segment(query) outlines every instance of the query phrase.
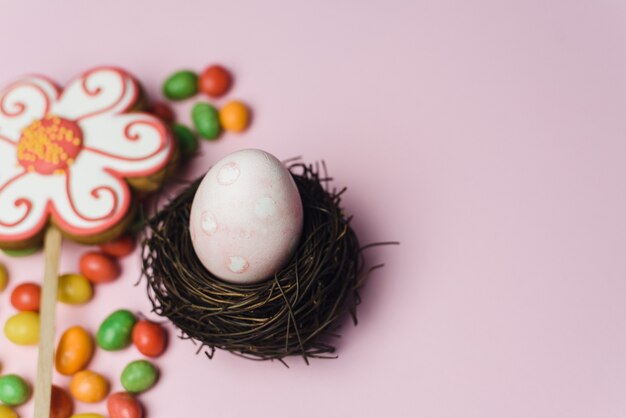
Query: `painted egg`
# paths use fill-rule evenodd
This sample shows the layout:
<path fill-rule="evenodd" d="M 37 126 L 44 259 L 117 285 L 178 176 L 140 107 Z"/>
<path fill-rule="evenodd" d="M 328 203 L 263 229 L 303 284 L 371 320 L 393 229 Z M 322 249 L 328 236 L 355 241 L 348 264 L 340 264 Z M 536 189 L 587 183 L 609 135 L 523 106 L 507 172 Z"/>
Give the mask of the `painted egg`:
<path fill-rule="evenodd" d="M 287 168 L 275 156 L 260 150 L 248 149 L 235 152 L 225 157 L 211 168 L 200 183 L 192 204 L 190 218 L 190 230 L 193 247 L 202 264 L 212 273 L 223 280 L 241 284 L 258 282 L 273 275 L 288 262 L 298 246 L 303 224 L 303 207 L 297 187 Z"/>

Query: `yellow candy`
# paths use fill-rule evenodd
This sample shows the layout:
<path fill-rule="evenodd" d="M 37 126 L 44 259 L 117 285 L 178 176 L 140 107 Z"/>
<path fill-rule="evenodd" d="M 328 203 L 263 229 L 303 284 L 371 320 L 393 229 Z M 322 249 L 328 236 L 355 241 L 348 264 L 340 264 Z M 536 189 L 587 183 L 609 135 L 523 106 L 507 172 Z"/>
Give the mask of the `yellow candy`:
<path fill-rule="evenodd" d="M 18 418 L 18 414 L 11 408 L 8 406 L 4 405 L 0 405 L 0 418 Z"/>
<path fill-rule="evenodd" d="M 0 264 L 0 292 L 4 291 L 6 289 L 8 282 L 8 273 L 5 265 L 1 263 Z M 0 418 L 4 418 L 1 415 Z"/>
<path fill-rule="evenodd" d="M 231 101 L 219 110 L 219 117 L 220 123 L 225 130 L 235 132 L 243 132 L 248 126 L 250 117 L 248 108 L 242 102 L 236 101 Z"/>
<path fill-rule="evenodd" d="M 92 284 L 84 276 L 77 274 L 66 274 L 59 277 L 58 292 L 58 300 L 63 303 L 75 305 L 76 304 L 82 304 L 88 302 L 92 297 L 93 293 Z"/>
<path fill-rule="evenodd" d="M 37 345 L 39 338 L 39 315 L 34 312 L 26 311 L 15 314 L 6 321 L 4 331 L 7 338 L 12 342 L 18 345 Z"/>
<path fill-rule="evenodd" d="M 71 418 L 105 418 L 104 416 L 96 413 L 79 413 L 81 414 L 76 414 L 71 416 Z"/>

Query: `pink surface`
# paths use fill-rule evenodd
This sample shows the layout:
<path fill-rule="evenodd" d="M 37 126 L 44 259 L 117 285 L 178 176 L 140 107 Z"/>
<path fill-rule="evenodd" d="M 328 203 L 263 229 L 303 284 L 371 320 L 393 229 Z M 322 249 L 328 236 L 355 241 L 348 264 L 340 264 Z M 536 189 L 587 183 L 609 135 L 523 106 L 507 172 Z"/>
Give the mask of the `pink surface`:
<path fill-rule="evenodd" d="M 26 72 L 43 72 L 62 82 L 96 64 L 120 64 L 137 74 L 153 94 L 170 71 L 184 66 L 199 70 L 212 61 L 232 67 L 238 79 L 231 95 L 249 102 L 256 109 L 253 129 L 241 136 L 228 135 L 217 143 L 204 143 L 203 154 L 187 175 L 197 175 L 229 151 L 245 147 L 262 147 L 282 158 L 302 155 L 308 162 L 324 158 L 338 184 L 350 186 L 344 201 L 363 243 L 394 238 L 403 242 L 400 247 L 371 250 L 369 263 L 387 262 L 387 268 L 374 274 L 366 287 L 358 328 L 347 326 L 339 345 L 339 360 L 304 363 L 293 358 L 290 370 L 277 363 L 249 362 L 221 352 L 211 361 L 196 355 L 193 344 L 176 340 L 157 362 L 163 373 L 158 387 L 141 397 L 152 418 L 187 417 L 510 417 L 626 417 L 626 263 L 626 116 L 626 5 L 620 1 L 573 2 L 569 1 L 317 2 L 176 2 L 134 1 L 41 3 L 6 1 L 2 3 L 0 80 L 3 84 Z M 105 315 L 119 306 L 148 311 L 143 287 L 132 287 L 139 275 L 137 255 L 124 260 L 124 279 L 98 289 L 94 302 L 82 308 L 59 307 L 60 328 L 77 322 L 94 330 Z M 34 374 L 36 350 L 15 348 L 1 336 L 0 355 L 3 373 Z M 118 354 L 98 353 L 92 366 L 115 381 L 125 362 L 139 355 L 133 348 Z M 10 265 L 14 282 L 41 279 L 41 256 L 17 260 L 0 257 Z M 82 248 L 66 245 L 62 271 L 73 271 Z M 0 322 L 12 313 L 7 292 L 0 296 Z M 32 403 L 19 411 L 29 418 Z M 104 404 L 88 409 L 105 412 Z"/>

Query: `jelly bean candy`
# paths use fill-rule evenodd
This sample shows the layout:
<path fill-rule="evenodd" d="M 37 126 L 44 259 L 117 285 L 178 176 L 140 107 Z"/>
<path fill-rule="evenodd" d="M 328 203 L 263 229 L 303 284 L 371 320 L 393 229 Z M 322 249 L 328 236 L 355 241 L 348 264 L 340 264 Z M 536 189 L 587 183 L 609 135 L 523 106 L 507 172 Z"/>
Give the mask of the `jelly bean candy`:
<path fill-rule="evenodd" d="M 171 75 L 165 82 L 163 86 L 163 93 L 169 100 L 181 100 L 189 98 L 195 95 L 198 90 L 198 77 L 194 72 L 187 70 L 182 70 Z"/>
<path fill-rule="evenodd" d="M 73 412 L 74 408 L 73 400 L 67 392 L 59 386 L 53 385 L 51 391 L 51 395 L 50 418 L 70 418 Z"/>
<path fill-rule="evenodd" d="M 221 126 L 227 131 L 238 132 L 244 131 L 248 126 L 250 118 L 250 113 L 246 105 L 238 101 L 231 101 L 219 110 L 219 118 Z"/>
<path fill-rule="evenodd" d="M 124 257 L 131 254 L 135 248 L 135 240 L 132 235 L 128 234 L 124 234 L 116 239 L 100 245 L 100 249 L 105 253 L 111 256 L 116 257 Z"/>
<path fill-rule="evenodd" d="M 173 124 L 171 127 L 175 137 L 177 140 L 183 157 L 187 158 L 193 155 L 197 152 L 198 146 L 198 142 L 196 137 L 192 130 L 186 126 L 182 124 Z"/>
<path fill-rule="evenodd" d="M 9 277 L 7 269 L 5 265 L 1 263 L 0 264 L 0 292 L 4 291 L 6 288 L 8 284 Z"/>
<path fill-rule="evenodd" d="M 167 103 L 158 101 L 160 102 L 154 102 L 149 108 L 148 112 L 154 115 L 160 119 L 164 122 L 168 124 L 174 122 L 175 118 L 174 113 L 172 109 Z"/>
<path fill-rule="evenodd" d="M 7 255 L 11 257 L 25 257 L 33 254 L 39 251 L 41 247 L 32 247 L 32 248 L 16 250 L 5 249 L 1 250 Z"/>
<path fill-rule="evenodd" d="M 19 376 L 12 374 L 1 376 L 0 379 L 0 402 L 10 406 L 18 406 L 24 404 L 28 399 L 30 395 L 30 389 L 28 384 Z"/>
<path fill-rule="evenodd" d="M 228 91 L 232 83 L 232 78 L 229 72 L 223 67 L 219 65 L 213 65 L 204 70 L 199 79 L 199 90 L 208 95 L 215 98 L 222 96 Z"/>
<path fill-rule="evenodd" d="M 215 107 L 207 103 L 196 103 L 192 109 L 192 120 L 196 129 L 202 138 L 209 139 L 209 140 L 216 139 L 219 135 L 220 131 L 219 116 Z"/>
<path fill-rule="evenodd" d="M 92 251 L 83 254 L 79 262 L 80 272 L 93 283 L 102 283 L 109 282 L 117 278 L 121 272 L 119 265 L 115 259 L 104 253 Z"/>
<path fill-rule="evenodd" d="M 136 320 L 133 314 L 127 310 L 119 310 L 114 312 L 105 319 L 100 326 L 96 335 L 96 339 L 98 346 L 107 351 L 114 351 L 122 349 L 130 345 L 133 326 L 135 325 Z"/>
<path fill-rule="evenodd" d="M 132 338 L 133 343 L 141 353 L 149 357 L 156 357 L 162 354 L 165 349 L 166 343 L 166 333 L 164 328 L 159 324 L 146 320 L 142 320 L 137 323 L 133 329 Z"/>
<path fill-rule="evenodd" d="M 107 395 L 109 391 L 109 383 L 103 376 L 95 372 L 87 370 L 83 370 L 74 375 L 70 383 L 70 391 L 73 397 L 81 402 L 94 403 L 102 401 Z"/>
<path fill-rule="evenodd" d="M 133 395 L 127 392 L 118 392 L 110 395 L 107 401 L 107 407 L 110 417 L 111 418 L 142 418 L 143 414 L 143 410 L 141 405 Z"/>
<path fill-rule="evenodd" d="M 138 360 L 130 363 L 123 370 L 121 377 L 122 386 L 129 392 L 134 393 L 141 393 L 151 388 L 156 382 L 158 375 L 156 367 L 151 363 L 145 360 Z"/>
<path fill-rule="evenodd" d="M 36 312 L 40 309 L 41 287 L 37 283 L 23 283 L 15 287 L 11 294 L 11 303 L 18 311 L 29 311 Z"/>
<path fill-rule="evenodd" d="M 78 274 L 66 274 L 59 277 L 58 290 L 58 295 L 57 297 L 60 302 L 73 305 L 83 304 L 91 300 L 93 293 L 92 283 L 82 275 Z"/>
<path fill-rule="evenodd" d="M 0 405 L 0 418 L 19 418 L 16 412 L 10 407 L 6 405 Z"/>
<path fill-rule="evenodd" d="M 39 315 L 34 312 L 26 311 L 14 315 L 7 320 L 5 324 L 4 331 L 7 338 L 12 342 L 18 345 L 36 345 L 39 340 Z"/>
<path fill-rule="evenodd" d="M 79 326 L 75 326 L 66 330 L 61 337 L 56 352 L 55 363 L 57 371 L 64 375 L 72 375 L 85 368 L 89 362 L 94 352 L 94 344 L 92 338 L 86 330 Z"/>

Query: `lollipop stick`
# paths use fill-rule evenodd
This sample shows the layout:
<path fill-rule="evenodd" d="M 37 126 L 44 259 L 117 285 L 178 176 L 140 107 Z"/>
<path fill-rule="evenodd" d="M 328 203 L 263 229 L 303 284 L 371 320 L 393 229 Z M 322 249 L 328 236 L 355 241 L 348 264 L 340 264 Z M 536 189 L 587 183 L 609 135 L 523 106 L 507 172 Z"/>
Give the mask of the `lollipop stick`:
<path fill-rule="evenodd" d="M 40 311 L 40 331 L 38 356 L 37 379 L 35 385 L 35 418 L 49 418 L 50 411 L 52 376 L 54 349 L 55 321 L 55 312 L 57 296 L 59 261 L 62 242 L 62 237 L 59 229 L 52 225 L 47 228 L 44 242 L 45 264 Z"/>

